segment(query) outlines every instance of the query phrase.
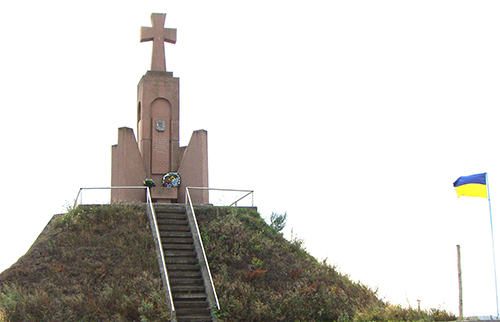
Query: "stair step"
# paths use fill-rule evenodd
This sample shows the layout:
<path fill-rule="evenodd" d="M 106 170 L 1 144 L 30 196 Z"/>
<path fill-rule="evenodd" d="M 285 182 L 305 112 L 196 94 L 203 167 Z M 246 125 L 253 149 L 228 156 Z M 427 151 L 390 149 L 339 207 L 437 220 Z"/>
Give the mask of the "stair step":
<path fill-rule="evenodd" d="M 173 219 L 180 219 L 187 220 L 187 218 L 186 214 L 167 213 L 156 213 L 156 220 Z"/>
<path fill-rule="evenodd" d="M 203 285 L 174 285 L 176 286 L 171 286 L 172 292 L 205 292 L 205 289 Z"/>
<path fill-rule="evenodd" d="M 189 225 L 189 223 L 187 219 L 185 218 L 158 218 L 157 221 L 158 225 Z"/>
<path fill-rule="evenodd" d="M 186 231 L 191 232 L 191 230 L 189 226 L 187 225 L 159 225 L 158 227 L 160 231 L 160 232 L 165 231 Z"/>
<path fill-rule="evenodd" d="M 192 244 L 187 243 L 183 244 L 177 243 L 172 243 L 170 244 L 163 244 L 163 249 L 164 251 L 169 250 L 190 250 L 194 251 L 195 249 L 194 245 Z"/>
<path fill-rule="evenodd" d="M 178 312 L 177 315 L 177 321 L 180 322 L 207 322 L 212 321 L 212 319 L 210 313 L 203 312 L 199 312 L 185 313 Z"/>
<path fill-rule="evenodd" d="M 211 316 L 210 311 L 208 308 L 209 307 L 194 307 L 192 308 L 176 308 L 177 316 L 181 316 L 186 317 L 196 315 L 200 315 Z"/>
<path fill-rule="evenodd" d="M 164 249 L 164 252 L 165 256 L 184 256 L 189 257 L 191 256 L 196 257 L 196 252 L 195 254 L 194 248 L 190 249 L 172 249 L 166 248 L 168 249 Z"/>
<path fill-rule="evenodd" d="M 200 269 L 200 265 L 198 264 L 168 264 L 167 267 L 169 271 L 181 270 L 194 271 L 199 271 Z"/>
<path fill-rule="evenodd" d="M 174 278 L 170 278 L 170 276 L 169 275 L 170 283 L 171 287 L 177 286 L 181 286 L 183 285 L 187 286 L 189 285 L 193 286 L 197 285 L 198 286 L 203 285 L 203 280 L 200 278 L 184 278 L 178 277 Z"/>
<path fill-rule="evenodd" d="M 173 213 L 180 214 L 185 214 L 185 208 L 181 208 L 177 209 L 171 209 L 167 210 L 161 209 L 155 209 L 155 213 L 159 214 L 163 214 L 167 213 L 169 214 Z"/>
<path fill-rule="evenodd" d="M 162 244 L 193 244 L 194 242 L 192 237 L 191 236 L 189 237 L 161 237 Z"/>
<path fill-rule="evenodd" d="M 203 280 L 198 277 L 181 277 L 183 276 L 171 277 L 169 276 L 170 283 L 170 287 L 172 288 L 184 286 L 200 286 L 204 288 L 203 284 Z M 198 292 L 196 293 L 202 293 L 200 292 L 202 291 Z M 202 290 L 205 291 L 205 289 Z"/>
<path fill-rule="evenodd" d="M 180 211 L 185 212 L 186 208 L 186 205 L 184 204 L 154 204 L 154 208 L 156 212 L 178 212 Z"/>
<path fill-rule="evenodd" d="M 180 224 L 185 224 L 181 222 L 183 221 L 187 221 L 187 218 L 183 217 L 177 215 L 177 216 L 170 217 L 164 216 L 157 216 L 157 223 L 160 224 L 173 224 L 173 222 L 169 222 L 169 221 L 174 220 L 178 222 Z M 190 223 L 188 222 L 187 222 L 188 224 Z"/>
<path fill-rule="evenodd" d="M 160 236 L 169 238 L 170 237 L 192 237 L 191 232 L 189 231 L 160 231 Z"/>
<path fill-rule="evenodd" d="M 189 310 L 197 311 L 201 311 L 202 312 L 205 310 L 209 311 L 206 313 L 210 314 L 210 310 L 208 306 L 208 302 L 207 301 L 189 300 L 178 300 L 174 303 L 176 310 L 181 310 L 181 312 L 185 312 Z M 187 304 L 183 306 L 177 305 L 182 301 L 183 301 L 190 304 Z"/>
<path fill-rule="evenodd" d="M 169 272 L 178 270 L 185 271 L 200 271 L 200 269 L 199 265 L 195 264 L 170 264 L 166 266 Z"/>
<path fill-rule="evenodd" d="M 177 320 L 179 322 L 208 322 L 212 321 L 212 320 L 211 316 L 201 315 L 193 315 L 195 316 L 183 317 L 178 317 Z"/>
<path fill-rule="evenodd" d="M 165 260 L 173 260 L 177 258 L 181 259 L 179 260 L 189 259 L 187 258 L 197 259 L 196 253 L 193 251 L 185 250 L 181 250 L 176 252 L 174 251 L 167 253 L 164 250 L 165 256 Z"/>
<path fill-rule="evenodd" d="M 181 293 L 173 294 L 174 304 L 176 299 L 183 299 L 202 300 L 206 300 L 206 296 L 205 292 L 201 292 L 193 293 L 185 292 L 187 293 Z"/>
<path fill-rule="evenodd" d="M 177 300 L 174 305 L 176 309 L 180 308 L 199 307 L 204 307 L 208 308 L 208 302 L 203 300 L 202 301 L 190 300 Z"/>
<path fill-rule="evenodd" d="M 169 277 L 172 279 L 178 277 L 197 277 L 201 278 L 202 276 L 200 272 L 198 271 L 187 271 L 176 270 L 168 272 Z"/>
<path fill-rule="evenodd" d="M 174 256 L 176 257 L 171 257 L 165 258 L 165 261 L 168 267 L 168 264 L 198 264 L 198 261 L 196 257 L 186 257 Z"/>
<path fill-rule="evenodd" d="M 195 248 L 193 244 L 186 243 L 182 244 L 178 243 L 176 244 L 172 243 L 166 244 L 168 243 L 163 243 L 165 244 L 162 244 L 164 253 L 165 252 L 168 251 L 177 251 L 177 252 L 181 251 L 185 251 L 185 252 L 189 251 L 195 254 Z"/>

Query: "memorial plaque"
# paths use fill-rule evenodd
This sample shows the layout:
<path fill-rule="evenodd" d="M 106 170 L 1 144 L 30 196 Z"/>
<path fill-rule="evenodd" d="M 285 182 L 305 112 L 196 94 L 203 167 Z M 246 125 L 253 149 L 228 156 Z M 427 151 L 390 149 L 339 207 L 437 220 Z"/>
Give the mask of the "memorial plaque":
<path fill-rule="evenodd" d="M 151 172 L 154 174 L 164 174 L 170 171 L 169 167 L 170 163 L 169 147 L 170 143 L 170 138 L 169 134 L 170 130 L 169 124 L 163 120 L 155 119 L 153 121 L 156 126 L 152 134 L 152 155 Z M 160 132 L 159 128 L 162 129 Z"/>
<path fill-rule="evenodd" d="M 165 121 L 161 120 L 157 120 L 159 121 L 156 121 L 156 130 L 162 132 L 166 131 L 165 130 Z"/>

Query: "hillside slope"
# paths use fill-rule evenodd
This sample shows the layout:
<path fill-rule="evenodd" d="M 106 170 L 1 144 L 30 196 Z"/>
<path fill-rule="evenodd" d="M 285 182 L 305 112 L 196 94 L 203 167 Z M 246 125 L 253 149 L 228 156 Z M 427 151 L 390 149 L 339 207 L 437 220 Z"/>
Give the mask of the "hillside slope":
<path fill-rule="evenodd" d="M 355 317 L 362 309 L 383 307 L 384 303 L 377 298 L 374 292 L 362 284 L 354 283 L 325 263 L 319 262 L 305 251 L 300 240 L 287 241 L 283 236 L 267 225 L 257 212 L 248 210 L 239 210 L 237 214 L 231 208 L 204 208 L 197 211 L 198 218 L 217 290 L 221 294 L 220 298 L 222 309 L 221 315 L 231 321 L 333 321 Z"/>
<path fill-rule="evenodd" d="M 143 208 L 128 206 L 97 206 L 79 208 L 53 218 L 27 253 L 0 275 L 0 321 L 168 321 L 169 309 L 166 303 L 147 216 Z M 202 207 L 195 209 L 221 307 L 218 314 L 221 321 L 364 321 L 372 320 L 413 321 L 453 320 L 453 316 L 438 310 L 427 312 L 390 305 L 377 298 L 376 293 L 360 283 L 355 283 L 332 267 L 323 262 L 319 262 L 305 251 L 300 240 L 287 241 L 282 235 L 265 223 L 257 212 L 247 209 L 239 209 L 237 213 L 231 208 Z"/>
<path fill-rule="evenodd" d="M 72 211 L 65 215 L 58 215 L 53 218 L 25 255 L 0 275 L 0 321 L 3 312 L 7 321 L 145 321 L 159 321 L 169 318 L 169 311 L 162 288 L 153 240 L 145 211 L 139 208 L 118 206 L 114 207 L 83 207 Z"/>
<path fill-rule="evenodd" d="M 306 252 L 300 239 L 287 240 L 263 220 L 257 212 L 247 209 L 238 209 L 237 213 L 231 208 L 222 208 L 206 207 L 196 211 L 214 281 L 221 305 L 220 315 L 226 321 L 421 321 L 447 321 L 456 320 L 456 316 L 438 309 L 420 310 L 393 305 L 384 302 L 378 298 L 375 292 L 363 284 L 354 282 L 325 262 L 320 262 Z"/>

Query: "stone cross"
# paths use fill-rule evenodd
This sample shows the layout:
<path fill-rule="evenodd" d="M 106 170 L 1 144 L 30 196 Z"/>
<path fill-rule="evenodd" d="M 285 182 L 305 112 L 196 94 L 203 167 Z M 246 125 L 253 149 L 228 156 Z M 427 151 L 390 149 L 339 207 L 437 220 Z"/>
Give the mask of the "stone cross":
<path fill-rule="evenodd" d="M 153 46 L 151 66 L 151 71 L 166 71 L 165 56 L 164 42 L 175 44 L 176 42 L 176 29 L 164 28 L 166 14 L 153 13 L 151 16 L 152 27 L 141 27 L 140 34 L 141 42 L 149 41 L 153 41 Z"/>

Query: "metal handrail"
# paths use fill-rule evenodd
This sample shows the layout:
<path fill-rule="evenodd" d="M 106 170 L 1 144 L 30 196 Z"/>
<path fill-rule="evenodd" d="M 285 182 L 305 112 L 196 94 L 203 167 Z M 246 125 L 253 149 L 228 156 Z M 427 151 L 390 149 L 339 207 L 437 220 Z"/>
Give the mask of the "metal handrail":
<path fill-rule="evenodd" d="M 220 307 L 213 280 L 206 255 L 204 248 L 203 242 L 201 236 L 198 225 L 191 198 L 189 191 L 190 187 L 186 187 L 186 202 L 190 207 L 191 211 L 193 215 L 194 223 L 196 230 L 199 242 L 201 246 L 202 253 L 205 266 L 207 270 L 212 290 L 218 310 L 220 310 Z"/>
<path fill-rule="evenodd" d="M 236 205 L 234 206 L 237 207 L 237 204 L 238 202 L 246 197 L 251 194 L 252 196 L 252 207 L 254 207 L 254 194 L 253 196 L 254 191 L 253 190 L 249 190 L 229 189 L 213 188 L 203 187 L 186 187 L 186 191 L 187 189 L 202 190 L 207 190 L 224 191 L 243 192 L 247 192 L 247 194 L 246 194 L 229 205 L 230 206 Z M 186 200 L 187 198 L 187 193 L 186 195 Z M 187 199 L 186 202 L 187 204 Z"/>
<path fill-rule="evenodd" d="M 169 298 L 171 309 L 172 317 L 172 321 L 176 321 L 176 313 L 170 286 L 168 274 L 166 266 L 164 254 L 159 231 L 157 223 L 155 211 L 153 206 L 150 192 L 150 188 L 145 186 L 123 186 L 119 187 L 102 187 L 84 188 L 80 188 L 74 203 L 74 208 L 76 208 L 78 198 L 82 196 L 82 190 L 110 189 L 146 189 L 147 212 L 151 215 L 152 222 L 152 226 L 154 226 L 154 234 L 156 237 L 156 243 L 157 249 L 159 253 L 159 257 L 161 262 L 161 268 L 162 278 L 165 282 L 167 289 L 167 294 Z"/>
<path fill-rule="evenodd" d="M 118 189 L 144 189 L 149 187 L 143 186 L 115 186 L 113 187 L 90 187 L 80 188 L 74 203 L 73 209 L 74 207 L 75 209 L 79 198 L 82 198 L 83 194 L 82 195 L 82 190 L 102 190 L 109 189 L 107 190 Z"/>
<path fill-rule="evenodd" d="M 251 191 L 249 192 L 240 198 L 233 202 L 230 206 L 232 206 L 234 204 L 236 208 L 237 206 L 238 201 L 239 201 L 243 199 L 249 195 L 252 194 L 252 208 L 253 206 L 253 191 Z"/>
<path fill-rule="evenodd" d="M 157 244 L 160 255 L 163 274 L 167 288 L 168 296 L 170 301 L 171 309 L 171 313 L 174 322 L 176 319 L 176 315 L 175 306 L 173 301 L 173 297 L 171 292 L 171 288 L 168 275 L 163 248 L 161 241 L 161 236 L 159 232 L 158 224 L 157 223 L 155 211 L 153 206 L 149 187 L 145 187 L 147 188 L 147 204 L 151 213 L 151 216 L 155 231 L 156 239 Z"/>
<path fill-rule="evenodd" d="M 118 187 L 102 187 L 80 188 L 74 203 L 74 208 L 76 208 L 79 197 L 81 201 L 83 190 L 106 189 L 146 189 L 147 201 L 147 210 L 151 215 L 152 220 L 151 222 L 154 227 L 154 235 L 156 235 L 156 245 L 158 248 L 159 256 L 157 257 L 161 258 L 161 263 L 162 279 L 164 279 L 167 289 L 167 293 L 170 302 L 173 321 L 176 321 L 176 313 L 170 286 L 161 239 L 156 219 L 155 211 L 153 205 L 149 187 L 141 186 L 122 186 Z M 244 198 L 251 194 L 252 194 L 252 208 L 254 205 L 254 201 L 253 190 L 224 189 L 201 187 L 186 187 L 186 205 L 189 205 L 193 216 L 194 224 L 201 247 L 203 258 L 208 275 L 211 287 L 217 307 L 220 311 L 220 307 L 213 280 L 204 248 L 195 213 L 190 194 L 189 189 L 200 190 L 232 191 L 235 192 L 247 192 L 247 194 L 233 202 L 230 206 L 234 205 L 237 209 L 237 203 Z"/>

